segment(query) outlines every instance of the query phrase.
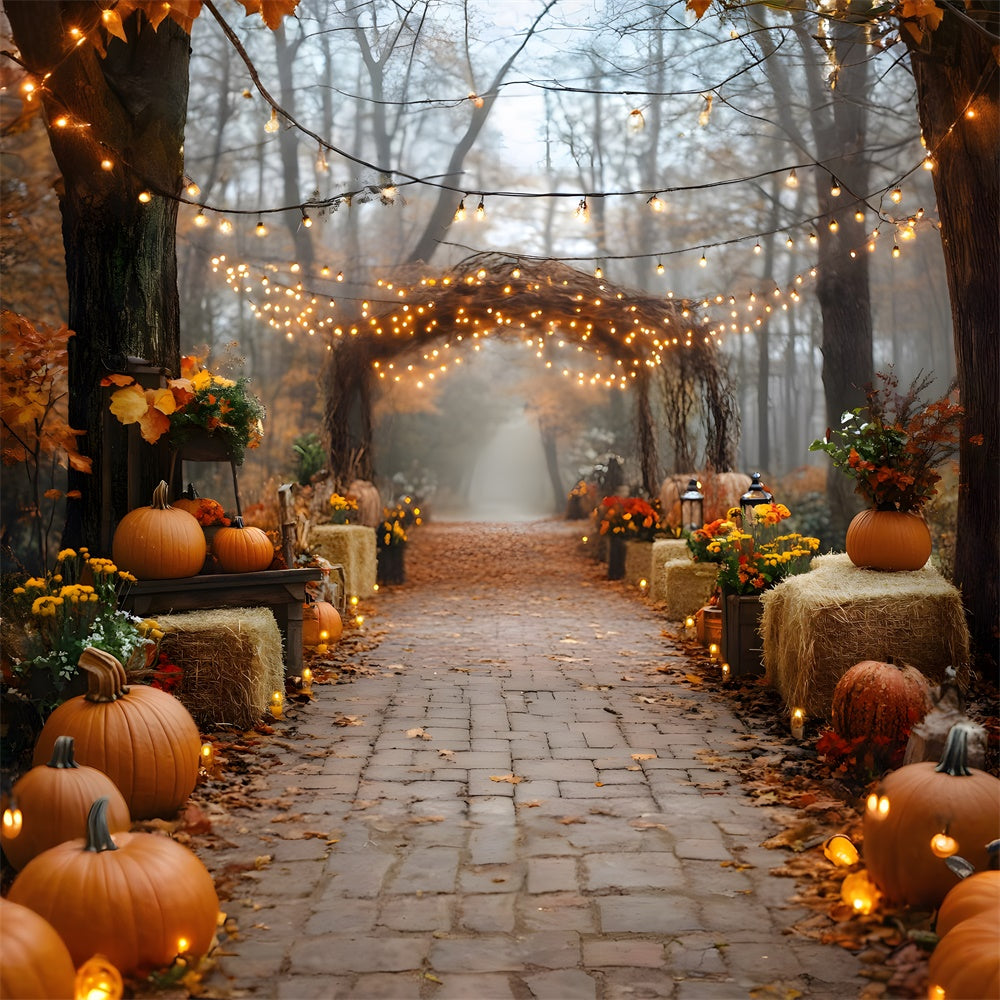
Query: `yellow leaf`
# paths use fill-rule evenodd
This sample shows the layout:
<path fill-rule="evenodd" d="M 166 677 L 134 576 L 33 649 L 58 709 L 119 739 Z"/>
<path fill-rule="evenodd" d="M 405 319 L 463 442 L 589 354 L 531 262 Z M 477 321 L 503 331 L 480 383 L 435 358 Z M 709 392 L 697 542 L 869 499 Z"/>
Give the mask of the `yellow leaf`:
<path fill-rule="evenodd" d="M 505 782 L 513 784 L 518 784 L 524 779 L 511 773 L 506 775 L 491 775 L 489 780 L 496 782 Z"/>
<path fill-rule="evenodd" d="M 164 389 L 152 390 L 151 406 L 167 416 L 176 411 L 176 401 L 173 392 L 168 388 Z"/>
<path fill-rule="evenodd" d="M 417 738 L 427 740 L 431 740 L 432 736 L 420 727 L 415 727 L 406 731 L 406 737 Z"/>
<path fill-rule="evenodd" d="M 640 761 L 648 760 L 657 758 L 657 755 L 654 753 L 634 753 L 630 756 L 633 760 Z"/>
<path fill-rule="evenodd" d="M 248 16 L 254 13 L 260 13 L 266 25 L 272 30 L 276 30 L 284 16 L 291 15 L 297 6 L 299 0 L 238 0 L 246 10 Z"/>
<path fill-rule="evenodd" d="M 697 675 L 688 673 L 684 675 L 687 681 L 692 684 L 699 685 L 703 683 L 703 678 Z"/>
<path fill-rule="evenodd" d="M 140 433 L 144 440 L 151 444 L 156 443 L 163 434 L 169 431 L 170 425 L 169 418 L 157 409 L 148 408 L 139 419 Z"/>
<path fill-rule="evenodd" d="M 110 398 L 110 409 L 113 415 L 123 424 L 130 424 L 138 422 L 148 409 L 145 393 L 139 385 L 133 385 L 120 389 L 112 394 Z"/>

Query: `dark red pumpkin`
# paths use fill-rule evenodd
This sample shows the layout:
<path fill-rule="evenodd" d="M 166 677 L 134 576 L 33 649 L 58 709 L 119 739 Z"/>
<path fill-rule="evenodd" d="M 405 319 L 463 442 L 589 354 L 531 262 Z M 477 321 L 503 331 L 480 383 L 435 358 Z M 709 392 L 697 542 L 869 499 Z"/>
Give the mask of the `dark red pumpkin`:
<path fill-rule="evenodd" d="M 904 746 L 912 727 L 924 717 L 933 704 L 928 680 L 918 669 L 903 663 L 894 663 L 891 658 L 886 662 L 867 660 L 857 663 L 845 672 L 834 689 L 832 700 L 832 724 L 836 733 L 844 739 L 886 737 L 893 747 Z"/>

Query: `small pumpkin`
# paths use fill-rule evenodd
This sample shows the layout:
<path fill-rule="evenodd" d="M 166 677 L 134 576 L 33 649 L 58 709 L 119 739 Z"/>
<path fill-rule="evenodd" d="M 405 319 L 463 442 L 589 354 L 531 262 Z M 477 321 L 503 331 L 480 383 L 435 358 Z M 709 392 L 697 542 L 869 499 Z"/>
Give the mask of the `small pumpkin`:
<path fill-rule="evenodd" d="M 199 504 L 201 499 L 195 488 L 193 483 L 189 483 L 187 488 L 184 493 L 173 501 L 172 506 L 176 509 L 185 510 L 193 516 L 197 515 Z"/>
<path fill-rule="evenodd" d="M 302 627 L 303 645 L 308 648 L 324 643 L 332 645 L 338 642 L 342 634 L 342 621 L 339 613 L 333 604 L 323 601 L 319 601 L 309 604 L 305 604 L 303 608 L 303 623 Z"/>
<path fill-rule="evenodd" d="M 984 913 L 992 913 L 996 928 L 1000 928 L 1000 871 L 987 870 L 974 873 L 958 882 L 946 895 L 939 909 L 936 920 L 935 929 L 939 937 L 944 937 L 956 926 L 966 920 Z"/>
<path fill-rule="evenodd" d="M 127 830 L 131 824 L 128 806 L 115 784 L 106 774 L 96 768 L 79 765 L 74 759 L 74 741 L 72 736 L 62 735 L 56 739 L 50 761 L 32 768 L 15 783 L 12 793 L 22 813 L 22 825 L 17 837 L 9 837 L 5 831 L 0 831 L 0 837 L 5 855 L 15 869 L 20 869 L 33 857 L 56 844 L 85 835 L 87 812 L 95 799 L 104 795 L 109 800 L 108 825 L 114 831 Z"/>
<path fill-rule="evenodd" d="M 850 559 L 857 567 L 891 571 L 912 571 L 921 569 L 930 557 L 932 548 L 930 532 L 922 514 L 912 511 L 866 509 L 857 514 L 852 520 L 846 533 L 845 548 Z"/>
<path fill-rule="evenodd" d="M 932 707 L 930 685 L 926 676 L 914 667 L 903 663 L 896 664 L 890 657 L 886 662 L 866 659 L 849 668 L 837 682 L 832 696 L 832 726 L 838 735 L 848 740 L 878 736 L 887 738 L 893 748 L 904 746 L 912 728 Z"/>
<path fill-rule="evenodd" d="M 39 736 L 34 753 L 34 763 L 43 763 L 51 754 L 58 735 L 72 735 L 78 762 L 94 767 L 108 775 L 121 791 L 134 820 L 173 816 L 189 795 L 197 782 L 201 741 L 196 724 L 185 707 L 172 695 L 145 685 L 126 686 L 125 672 L 119 661 L 109 653 L 88 646 L 81 655 L 78 665 L 88 673 L 88 691 L 59 705 L 48 718 Z"/>
<path fill-rule="evenodd" d="M 10 886 L 9 899 L 28 907 L 50 922 L 65 943 L 77 966 L 96 953 L 104 954 L 123 974 L 139 974 L 169 965 L 180 951 L 200 958 L 211 948 L 217 923 L 218 900 L 211 876 L 194 853 L 161 833 L 122 833 L 111 836 L 107 826 L 107 799 L 97 799 L 89 811 L 86 838 L 68 841 L 47 850 L 30 861 Z"/>
<path fill-rule="evenodd" d="M 118 568 L 132 573 L 141 580 L 182 578 L 197 575 L 204 564 L 207 549 L 205 538 L 200 525 L 190 513 L 170 506 L 167 501 L 167 484 L 162 480 L 154 491 L 151 506 L 132 510 L 122 518 L 115 531 L 112 542 L 112 557 Z"/>
<path fill-rule="evenodd" d="M 266 533 L 260 528 L 244 525 L 242 517 L 237 516 L 230 527 L 221 527 L 213 539 L 212 548 L 213 555 L 220 568 L 225 572 L 237 573 L 244 572 L 255 572 L 267 569 L 274 558 L 274 547 Z"/>
<path fill-rule="evenodd" d="M 995 911 L 980 914 L 956 925 L 939 941 L 930 958 L 928 965 L 929 996 L 942 996 L 948 1000 L 1000 1000 L 1000 951 L 997 947 L 998 924 Z"/>
<path fill-rule="evenodd" d="M 971 726 L 960 722 L 951 729 L 940 763 L 922 762 L 905 765 L 885 776 L 869 799 L 863 820 L 864 854 L 869 872 L 889 900 L 929 909 L 938 906 L 954 884 L 954 876 L 930 844 L 943 833 L 953 841 L 954 847 L 976 870 L 988 868 L 989 854 L 986 845 L 1000 836 L 1000 778 L 967 766 L 967 742 Z"/>
<path fill-rule="evenodd" d="M 15 1000 L 71 1000 L 75 995 L 75 968 L 68 949 L 57 931 L 42 917 L 27 907 L 0 897 L 0 997 Z"/>

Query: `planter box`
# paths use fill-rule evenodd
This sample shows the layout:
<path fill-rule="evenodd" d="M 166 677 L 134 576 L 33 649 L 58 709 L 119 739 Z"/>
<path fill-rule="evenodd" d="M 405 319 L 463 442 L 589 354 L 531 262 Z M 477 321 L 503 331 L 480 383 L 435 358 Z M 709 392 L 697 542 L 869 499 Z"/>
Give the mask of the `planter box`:
<path fill-rule="evenodd" d="M 763 641 L 759 631 L 762 611 L 760 595 L 743 595 L 724 594 L 722 604 L 722 632 L 721 653 L 722 659 L 730 664 L 731 676 L 763 674 Z"/>
<path fill-rule="evenodd" d="M 714 643 L 721 647 L 722 623 L 722 612 L 719 606 L 705 606 L 696 612 L 695 617 L 696 639 L 706 647 Z"/>

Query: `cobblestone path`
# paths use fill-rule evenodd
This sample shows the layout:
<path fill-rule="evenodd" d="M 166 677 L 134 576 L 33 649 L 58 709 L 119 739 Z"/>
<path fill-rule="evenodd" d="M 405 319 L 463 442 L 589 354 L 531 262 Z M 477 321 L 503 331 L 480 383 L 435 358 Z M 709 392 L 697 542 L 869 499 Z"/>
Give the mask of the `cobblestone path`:
<path fill-rule="evenodd" d="M 409 582 L 373 598 L 369 615 L 386 634 L 364 659 L 375 675 L 344 685 L 318 687 L 316 701 L 277 725 L 270 764 L 258 795 L 262 804 L 225 832 L 232 846 L 204 859 L 216 872 L 233 859 L 272 858 L 244 879 L 225 906 L 241 927 L 205 984 L 206 994 L 301 1000 L 383 998 L 591 1000 L 595 998 L 652 997 L 688 1000 L 852 998 L 866 985 L 851 954 L 784 933 L 801 913 L 786 902 L 795 884 L 767 873 L 782 860 L 758 845 L 775 830 L 767 807 L 753 806 L 734 777 L 708 768 L 705 752 L 749 753 L 741 724 L 712 693 L 678 687 L 675 701 L 643 701 L 672 682 L 656 667 L 685 661 L 654 610 L 601 577 L 601 569 L 576 550 L 577 529 L 560 521 L 520 525 L 428 525 L 416 532 L 408 553 Z M 311 836 L 285 840 L 275 831 L 291 820 Z"/>

